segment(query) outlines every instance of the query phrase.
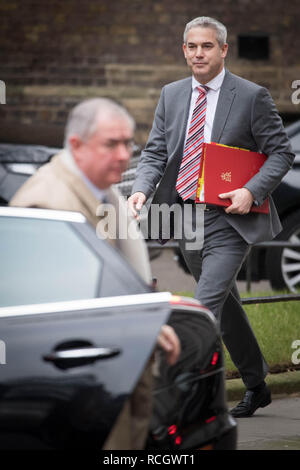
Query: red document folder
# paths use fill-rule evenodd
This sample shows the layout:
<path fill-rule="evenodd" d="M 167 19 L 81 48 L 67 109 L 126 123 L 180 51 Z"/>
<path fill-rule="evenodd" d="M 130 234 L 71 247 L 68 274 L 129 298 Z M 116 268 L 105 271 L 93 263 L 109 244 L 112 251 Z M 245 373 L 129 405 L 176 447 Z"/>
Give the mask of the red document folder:
<path fill-rule="evenodd" d="M 243 187 L 259 170 L 264 163 L 267 157 L 263 154 L 246 150 L 214 143 L 204 143 L 203 146 L 198 183 L 197 187 L 196 202 L 219 205 L 228 207 L 231 203 L 231 199 L 219 199 L 218 194 L 225 193 Z M 269 213 L 269 201 L 267 198 L 261 206 L 252 205 L 251 212 Z"/>

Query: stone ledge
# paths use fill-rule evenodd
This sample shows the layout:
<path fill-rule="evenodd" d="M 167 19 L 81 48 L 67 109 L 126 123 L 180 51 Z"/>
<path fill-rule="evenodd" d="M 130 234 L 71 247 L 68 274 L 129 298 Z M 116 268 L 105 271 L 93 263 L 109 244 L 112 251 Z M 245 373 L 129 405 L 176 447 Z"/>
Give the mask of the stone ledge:
<path fill-rule="evenodd" d="M 274 374 L 269 374 L 266 378 L 266 382 L 272 393 L 277 397 L 281 397 L 287 395 L 296 394 L 300 393 L 300 371 L 287 371 L 289 372 Z M 245 387 L 241 379 L 228 379 L 225 384 L 226 386 L 227 401 L 236 401 L 241 400 L 245 392 Z"/>

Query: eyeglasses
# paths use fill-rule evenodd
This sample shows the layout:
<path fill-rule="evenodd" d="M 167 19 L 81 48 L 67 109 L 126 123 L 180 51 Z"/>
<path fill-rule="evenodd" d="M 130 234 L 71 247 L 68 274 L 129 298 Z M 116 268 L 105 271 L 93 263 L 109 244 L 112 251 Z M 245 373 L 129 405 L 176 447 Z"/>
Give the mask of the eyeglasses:
<path fill-rule="evenodd" d="M 128 150 L 133 150 L 134 146 L 134 140 L 132 139 L 123 139 L 117 140 L 113 139 L 111 140 L 107 140 L 109 141 L 105 142 L 105 146 L 110 149 L 114 149 L 121 145 L 125 146 Z"/>

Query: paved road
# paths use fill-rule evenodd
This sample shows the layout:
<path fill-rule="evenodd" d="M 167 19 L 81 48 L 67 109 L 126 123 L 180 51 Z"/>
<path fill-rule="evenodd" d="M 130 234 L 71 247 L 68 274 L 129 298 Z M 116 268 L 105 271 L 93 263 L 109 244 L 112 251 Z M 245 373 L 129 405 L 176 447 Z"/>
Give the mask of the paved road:
<path fill-rule="evenodd" d="M 268 407 L 259 409 L 256 412 L 251 418 L 241 418 L 237 420 L 238 426 L 238 450 L 300 450 L 300 394 L 283 398 L 274 399 Z M 233 403 L 228 405 L 232 407 Z"/>

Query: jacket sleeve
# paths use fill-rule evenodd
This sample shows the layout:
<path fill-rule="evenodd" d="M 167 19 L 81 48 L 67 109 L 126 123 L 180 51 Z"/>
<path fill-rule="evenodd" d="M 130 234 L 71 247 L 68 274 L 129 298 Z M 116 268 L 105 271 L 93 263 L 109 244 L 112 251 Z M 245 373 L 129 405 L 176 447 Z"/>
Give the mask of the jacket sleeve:
<path fill-rule="evenodd" d="M 165 88 L 163 88 L 155 113 L 153 125 L 146 145 L 143 151 L 137 168 L 135 181 L 132 190 L 132 194 L 139 191 L 144 193 L 147 198 L 153 193 L 163 174 L 166 166 L 168 156 L 165 137 Z"/>
<path fill-rule="evenodd" d="M 295 156 L 292 152 L 291 146 L 283 126 L 282 121 L 278 113 L 274 103 L 269 93 L 265 88 L 261 87 L 255 95 L 252 104 L 251 117 L 252 133 L 257 145 L 258 149 L 268 157 L 266 161 L 257 174 L 243 186 L 250 190 L 254 198 L 258 205 L 262 204 L 265 199 L 269 196 L 281 181 L 283 177 L 291 167 Z"/>

